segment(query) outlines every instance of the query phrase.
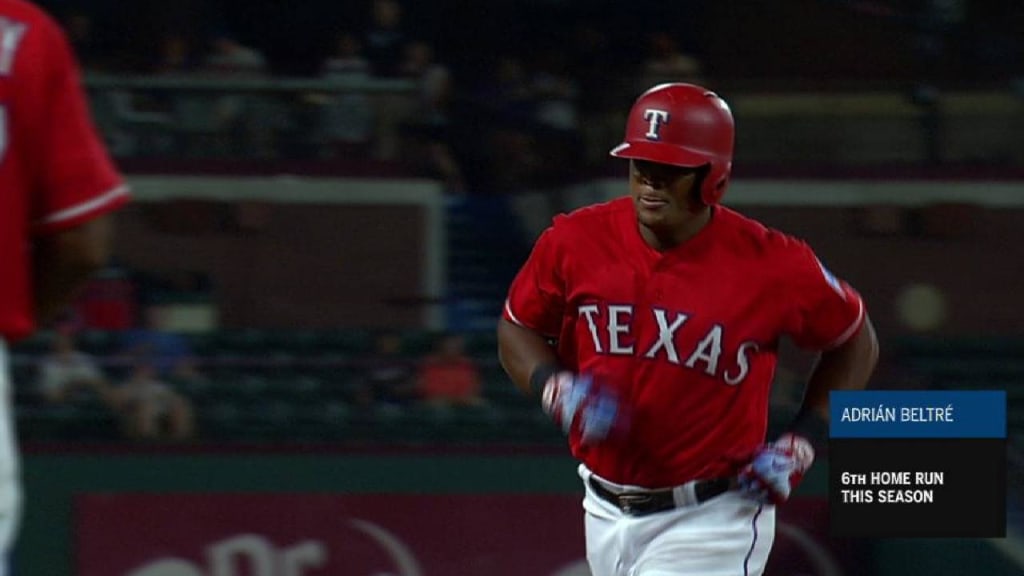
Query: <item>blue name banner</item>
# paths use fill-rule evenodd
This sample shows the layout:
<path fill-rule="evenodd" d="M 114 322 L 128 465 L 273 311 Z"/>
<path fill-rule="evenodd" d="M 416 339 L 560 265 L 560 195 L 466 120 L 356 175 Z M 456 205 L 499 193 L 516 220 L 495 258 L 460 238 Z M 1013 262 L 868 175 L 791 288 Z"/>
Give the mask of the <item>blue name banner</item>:
<path fill-rule="evenodd" d="M 1006 392 L 1002 390 L 986 391 L 831 391 L 830 396 L 830 438 L 1006 438 Z"/>

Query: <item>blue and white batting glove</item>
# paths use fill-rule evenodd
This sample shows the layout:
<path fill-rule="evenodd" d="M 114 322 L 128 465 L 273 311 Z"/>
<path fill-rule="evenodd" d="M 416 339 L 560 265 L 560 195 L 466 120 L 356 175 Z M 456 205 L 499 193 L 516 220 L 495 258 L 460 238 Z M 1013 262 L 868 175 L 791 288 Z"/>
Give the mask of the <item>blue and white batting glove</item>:
<path fill-rule="evenodd" d="M 553 373 L 544 380 L 540 393 L 542 408 L 567 435 L 577 426 L 581 434 L 581 441 L 585 444 L 602 441 L 608 437 L 617 423 L 620 411 L 617 398 L 606 391 L 599 389 L 589 375 L 575 373 L 567 371 L 559 371 Z"/>
<path fill-rule="evenodd" d="M 788 499 L 814 461 L 815 452 L 809 441 L 798 435 L 787 433 L 774 442 L 764 446 L 756 452 L 752 460 L 740 473 L 738 477 L 741 492 L 751 499 L 765 503 L 780 504 Z"/>

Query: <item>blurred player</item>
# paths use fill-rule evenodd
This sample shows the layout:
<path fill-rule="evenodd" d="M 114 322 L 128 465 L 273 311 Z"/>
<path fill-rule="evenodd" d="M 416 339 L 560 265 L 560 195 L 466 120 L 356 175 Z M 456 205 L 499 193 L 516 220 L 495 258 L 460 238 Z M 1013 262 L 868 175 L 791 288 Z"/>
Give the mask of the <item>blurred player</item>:
<path fill-rule="evenodd" d="M 0 0 L 0 273 L 0 393 L 4 398 L 0 405 L 0 547 L 5 558 L 0 564 L 0 576 L 7 572 L 7 556 L 15 539 L 20 511 L 19 467 L 13 425 L 7 345 L 29 334 L 68 305 L 77 287 L 107 260 L 109 249 L 109 223 L 104 215 L 128 201 L 128 192 L 91 124 L 74 54 L 58 25 L 34 5 L 18 0 Z"/>
<path fill-rule="evenodd" d="M 629 196 L 556 217 L 511 285 L 498 333 L 501 363 L 516 385 L 539 396 L 543 408 L 566 432 L 587 492 L 584 500 L 587 555 L 594 576 L 761 575 L 774 538 L 774 506 L 786 500 L 814 459 L 810 435 L 827 420 L 829 390 L 864 388 L 877 361 L 877 342 L 860 296 L 849 285 L 831 275 L 805 243 L 749 219 L 719 204 L 729 180 L 735 128 L 728 105 L 714 93 L 691 84 L 662 84 L 644 93 L 633 105 L 627 121 L 625 140 L 611 154 L 629 160 Z M 765 445 L 769 395 L 781 337 L 822 353 L 806 389 L 802 408 L 786 434 Z"/>

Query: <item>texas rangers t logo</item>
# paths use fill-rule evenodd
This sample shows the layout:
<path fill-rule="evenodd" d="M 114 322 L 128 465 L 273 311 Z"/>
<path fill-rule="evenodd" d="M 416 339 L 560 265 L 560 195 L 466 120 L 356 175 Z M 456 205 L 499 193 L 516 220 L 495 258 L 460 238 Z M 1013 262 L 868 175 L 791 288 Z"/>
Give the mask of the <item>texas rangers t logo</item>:
<path fill-rule="evenodd" d="M 668 123 L 670 114 L 666 110 L 654 109 L 645 109 L 643 118 L 648 121 L 649 127 L 645 137 L 651 140 L 660 140 L 659 130 L 661 125 Z"/>
<path fill-rule="evenodd" d="M 13 61 L 21 40 L 27 30 L 27 26 L 23 23 L 10 20 L 0 15 L 0 76 L 9 76 L 13 65 Z"/>

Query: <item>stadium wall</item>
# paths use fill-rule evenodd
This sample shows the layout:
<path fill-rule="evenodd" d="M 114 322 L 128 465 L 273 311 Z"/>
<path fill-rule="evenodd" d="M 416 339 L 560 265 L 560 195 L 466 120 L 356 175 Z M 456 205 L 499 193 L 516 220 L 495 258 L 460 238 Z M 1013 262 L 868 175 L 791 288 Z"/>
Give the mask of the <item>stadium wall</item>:
<path fill-rule="evenodd" d="M 343 452 L 292 451 L 180 452 L 83 451 L 60 453 L 37 448 L 24 459 L 27 505 L 17 556 L 18 574 L 101 576 L 164 574 L 207 576 L 313 576 L 325 573 L 356 574 L 388 572 L 405 576 L 451 573 L 462 576 L 518 574 L 582 575 L 581 489 L 573 461 L 561 451 L 470 450 L 466 451 L 362 450 Z M 794 500 L 780 510 L 778 535 L 769 574 L 893 576 L 983 574 L 1001 576 L 1020 573 L 983 540 L 943 540 L 941 558 L 921 556 L 919 551 L 933 544 L 911 541 L 877 541 L 828 538 L 827 506 L 824 494 L 826 466 L 817 466 Z"/>
<path fill-rule="evenodd" d="M 117 261 L 127 267 L 170 278 L 199 273 L 210 280 L 221 327 L 328 327 L 342 325 L 367 327 L 440 328 L 444 317 L 437 300 L 445 293 L 445 241 L 443 196 L 434 182 L 410 179 L 378 179 L 139 176 L 130 180 L 138 202 L 118 215 Z"/>
<path fill-rule="evenodd" d="M 443 328 L 446 282 L 445 198 L 436 184 L 428 181 L 395 179 L 137 176 L 131 180 L 140 201 L 120 217 L 118 259 L 126 265 L 170 275 L 184 271 L 202 272 L 212 279 L 223 327 L 319 327 L 340 325 Z M 1016 304 L 1024 272 L 1010 263 L 1024 260 L 1024 181 L 993 181 L 740 179 L 733 183 L 725 204 L 810 242 L 828 267 L 863 291 L 883 337 L 905 333 L 1018 335 L 1024 323 L 1024 309 Z M 559 194 L 521 194 L 515 203 L 529 233 L 536 233 L 549 223 L 552 212 L 623 194 L 622 180 L 597 180 Z"/>

